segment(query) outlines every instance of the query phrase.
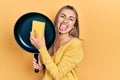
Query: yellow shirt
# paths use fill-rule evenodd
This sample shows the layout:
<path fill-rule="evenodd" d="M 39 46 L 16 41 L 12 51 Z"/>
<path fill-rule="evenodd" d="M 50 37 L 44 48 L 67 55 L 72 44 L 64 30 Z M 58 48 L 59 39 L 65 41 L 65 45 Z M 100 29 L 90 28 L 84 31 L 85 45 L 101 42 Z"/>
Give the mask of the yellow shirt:
<path fill-rule="evenodd" d="M 54 52 L 54 58 L 52 59 L 47 50 L 46 47 L 44 47 L 40 49 L 39 50 L 43 60 L 43 62 L 46 68 L 45 71 L 45 75 L 43 79 L 44 80 L 78 80 L 77 77 L 77 73 L 76 71 L 78 67 L 78 65 L 82 59 L 83 58 L 83 54 L 82 45 L 80 40 L 76 38 L 74 38 L 67 43 L 60 47 L 56 52 L 55 54 Z"/>

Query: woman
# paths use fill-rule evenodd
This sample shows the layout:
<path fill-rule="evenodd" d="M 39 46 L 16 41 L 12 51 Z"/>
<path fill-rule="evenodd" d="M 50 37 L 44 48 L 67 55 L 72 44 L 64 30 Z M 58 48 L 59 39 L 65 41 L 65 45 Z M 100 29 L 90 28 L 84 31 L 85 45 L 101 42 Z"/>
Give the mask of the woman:
<path fill-rule="evenodd" d="M 35 38 L 31 36 L 33 35 L 31 33 L 30 39 L 31 43 L 40 51 L 40 58 L 39 64 L 37 64 L 35 59 L 33 59 L 33 67 L 39 69 L 39 70 L 43 70 L 43 63 L 45 66 L 45 75 L 43 79 L 44 80 L 78 80 L 77 77 L 77 67 L 81 60 L 82 60 L 83 56 L 83 54 L 81 42 L 79 38 L 79 28 L 78 19 L 78 15 L 76 11 L 72 6 L 68 5 L 62 7 L 58 12 L 55 18 L 54 25 L 55 23 L 56 34 L 56 38 L 54 43 L 48 52 L 46 48 L 45 42 L 44 35 L 42 39 L 39 39 L 37 36 L 37 32 L 35 32 L 36 36 Z"/>

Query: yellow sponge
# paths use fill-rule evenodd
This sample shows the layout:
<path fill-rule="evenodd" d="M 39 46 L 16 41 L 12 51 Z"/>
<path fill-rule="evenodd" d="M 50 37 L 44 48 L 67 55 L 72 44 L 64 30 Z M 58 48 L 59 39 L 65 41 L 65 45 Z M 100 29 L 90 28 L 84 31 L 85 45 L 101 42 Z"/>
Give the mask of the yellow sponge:
<path fill-rule="evenodd" d="M 45 22 L 44 22 L 33 20 L 32 25 L 32 33 L 34 37 L 36 36 L 34 32 L 34 30 L 36 30 L 38 34 L 38 37 L 41 38 L 42 38 L 44 31 L 45 26 Z"/>

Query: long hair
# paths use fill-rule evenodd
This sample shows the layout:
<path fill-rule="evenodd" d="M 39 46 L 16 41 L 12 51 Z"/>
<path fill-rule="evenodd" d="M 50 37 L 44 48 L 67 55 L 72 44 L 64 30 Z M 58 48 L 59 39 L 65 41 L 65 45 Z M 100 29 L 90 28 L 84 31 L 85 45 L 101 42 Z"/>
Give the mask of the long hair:
<path fill-rule="evenodd" d="M 72 10 L 75 14 L 76 16 L 76 20 L 74 25 L 74 29 L 69 33 L 74 37 L 80 38 L 79 37 L 79 25 L 78 14 L 76 10 L 73 6 L 67 5 L 65 6 L 64 6 L 60 9 L 59 10 L 56 15 L 55 17 L 54 24 L 56 30 L 56 34 L 58 34 L 56 27 L 58 22 L 58 17 L 62 10 L 64 9 L 68 9 Z"/>
<path fill-rule="evenodd" d="M 59 15 L 63 9 L 68 9 L 72 10 L 75 14 L 76 16 L 76 20 L 74 26 L 74 28 L 70 31 L 70 35 L 74 37 L 79 38 L 79 25 L 78 14 L 76 10 L 73 6 L 67 5 L 64 6 L 60 9 L 59 10 L 56 15 L 55 17 L 54 24 L 56 32 L 56 36 L 54 44 L 53 44 L 49 50 L 50 54 L 54 54 L 55 50 L 54 52 L 54 45 L 56 41 L 56 40 L 58 37 L 59 33 L 56 26 L 57 26 L 58 20 Z"/>

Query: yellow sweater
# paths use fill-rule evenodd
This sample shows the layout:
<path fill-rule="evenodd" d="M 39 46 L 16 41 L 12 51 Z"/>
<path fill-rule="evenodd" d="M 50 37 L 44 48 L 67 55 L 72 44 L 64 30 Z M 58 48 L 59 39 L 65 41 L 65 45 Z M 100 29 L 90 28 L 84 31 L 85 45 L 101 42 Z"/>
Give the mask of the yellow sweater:
<path fill-rule="evenodd" d="M 83 52 L 81 42 L 79 39 L 75 38 L 73 38 L 73 39 L 59 48 L 54 55 L 53 59 L 52 59 L 47 50 L 46 47 L 44 47 L 40 49 L 39 50 L 43 60 L 43 62 L 46 68 L 45 71 L 45 75 L 43 79 L 44 80 L 78 80 L 77 77 L 77 73 L 76 71 L 78 67 L 78 65 L 82 59 L 83 57 Z"/>

